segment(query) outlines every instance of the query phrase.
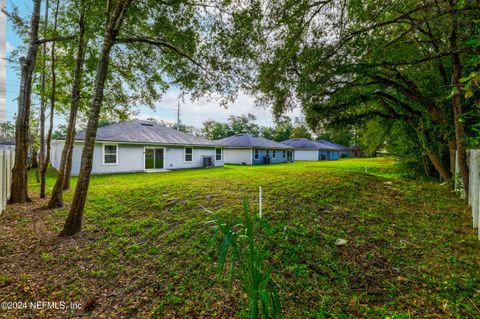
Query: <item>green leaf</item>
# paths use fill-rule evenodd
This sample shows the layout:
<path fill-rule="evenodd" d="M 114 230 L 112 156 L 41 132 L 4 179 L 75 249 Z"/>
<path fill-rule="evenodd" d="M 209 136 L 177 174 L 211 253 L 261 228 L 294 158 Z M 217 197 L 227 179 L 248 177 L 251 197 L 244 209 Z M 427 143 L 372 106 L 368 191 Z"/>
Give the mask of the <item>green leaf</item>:
<path fill-rule="evenodd" d="M 453 87 L 448 97 L 447 98 L 447 99 L 451 99 L 457 92 L 459 92 L 458 88 L 457 87 Z"/>
<path fill-rule="evenodd" d="M 474 95 L 472 90 L 470 88 L 469 90 L 465 92 L 465 99 L 468 99 Z"/>

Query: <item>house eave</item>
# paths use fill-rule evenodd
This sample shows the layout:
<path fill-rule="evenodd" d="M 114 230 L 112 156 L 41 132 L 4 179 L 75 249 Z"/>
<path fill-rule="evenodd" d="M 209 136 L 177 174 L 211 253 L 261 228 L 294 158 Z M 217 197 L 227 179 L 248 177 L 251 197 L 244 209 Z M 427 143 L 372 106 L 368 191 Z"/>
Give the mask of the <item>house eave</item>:
<path fill-rule="evenodd" d="M 134 142 L 128 141 L 106 140 L 101 140 L 97 139 L 94 143 L 110 143 L 123 144 L 144 145 L 153 145 L 176 146 L 201 147 L 218 148 L 222 148 L 224 147 L 220 145 L 210 144 L 195 144 L 173 143 L 151 142 Z M 76 138 L 75 143 L 84 143 L 84 139 L 77 139 Z M 60 140 L 62 139 L 57 139 Z"/>

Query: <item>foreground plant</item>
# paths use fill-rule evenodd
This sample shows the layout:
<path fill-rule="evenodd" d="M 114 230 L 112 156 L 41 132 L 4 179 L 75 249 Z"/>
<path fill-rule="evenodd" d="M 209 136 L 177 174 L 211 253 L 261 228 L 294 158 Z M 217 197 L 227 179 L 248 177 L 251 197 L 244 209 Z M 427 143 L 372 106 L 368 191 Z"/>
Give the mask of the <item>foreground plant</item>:
<path fill-rule="evenodd" d="M 245 200 L 243 206 L 243 223 L 234 225 L 229 224 L 220 220 L 219 216 L 211 212 L 213 219 L 207 224 L 213 224 L 215 229 L 213 241 L 223 235 L 223 239 L 219 247 L 218 266 L 219 273 L 222 273 L 224 269 L 230 267 L 230 274 L 232 281 L 236 276 L 239 279 L 242 291 L 247 295 L 249 310 L 249 318 L 280 318 L 281 314 L 281 306 L 277 288 L 271 276 L 273 267 L 266 265 L 263 252 L 255 241 L 255 236 L 261 228 L 261 224 L 256 227 L 255 218 L 259 214 L 255 209 L 252 213 L 247 200 Z"/>

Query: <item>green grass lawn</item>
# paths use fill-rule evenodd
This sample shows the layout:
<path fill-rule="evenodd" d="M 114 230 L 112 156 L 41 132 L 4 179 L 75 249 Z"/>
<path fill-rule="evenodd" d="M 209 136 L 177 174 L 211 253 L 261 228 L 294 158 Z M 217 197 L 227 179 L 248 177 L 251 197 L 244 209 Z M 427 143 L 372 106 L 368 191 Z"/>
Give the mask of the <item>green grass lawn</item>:
<path fill-rule="evenodd" d="M 217 247 L 211 240 L 212 232 L 204 223 L 211 218 L 200 206 L 219 213 L 225 219 L 240 222 L 242 201 L 246 196 L 254 205 L 258 198 L 258 187 L 263 186 L 264 218 L 269 224 L 258 236 L 258 242 L 267 252 L 267 262 L 274 266 L 273 278 L 279 284 L 284 318 L 480 318 L 480 244 L 471 225 L 471 215 L 464 202 L 438 183 L 406 179 L 392 159 L 348 159 L 336 161 L 255 166 L 228 166 L 221 168 L 155 173 L 100 175 L 92 177 L 85 215 L 84 232 L 70 239 L 58 238 L 67 210 L 48 211 L 38 208 L 38 184 L 30 177 L 31 194 L 37 203 L 10 207 L 0 218 L 0 300 L 58 300 L 78 302 L 84 305 L 83 311 L 13 311 L 0 313 L 7 317 L 75 317 L 79 315 L 95 318 L 144 317 L 161 318 L 223 318 L 242 317 L 246 311 L 238 283 L 219 276 L 215 267 Z M 54 172 L 50 172 L 47 185 L 50 192 L 54 182 Z M 336 246 L 335 241 L 340 238 L 348 240 L 345 246 Z M 68 192 L 66 198 L 69 203 L 73 192 Z"/>

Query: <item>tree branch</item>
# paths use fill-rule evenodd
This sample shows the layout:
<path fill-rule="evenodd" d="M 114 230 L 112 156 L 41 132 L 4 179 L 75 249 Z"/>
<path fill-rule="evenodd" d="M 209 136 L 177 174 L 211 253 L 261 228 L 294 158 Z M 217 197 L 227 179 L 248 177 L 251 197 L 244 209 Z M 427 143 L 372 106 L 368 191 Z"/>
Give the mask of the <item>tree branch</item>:
<path fill-rule="evenodd" d="M 58 37 L 52 38 L 38 39 L 35 43 L 39 45 L 42 44 L 50 42 L 55 42 L 69 40 L 75 39 L 75 37 L 73 34 L 72 36 Z"/>
<path fill-rule="evenodd" d="M 144 43 L 166 48 L 171 50 L 183 57 L 187 59 L 194 64 L 203 70 L 206 70 L 201 64 L 182 50 L 181 49 L 166 41 L 158 39 L 147 38 L 141 37 L 134 37 L 130 38 L 117 39 L 114 44 L 142 43 Z"/>

